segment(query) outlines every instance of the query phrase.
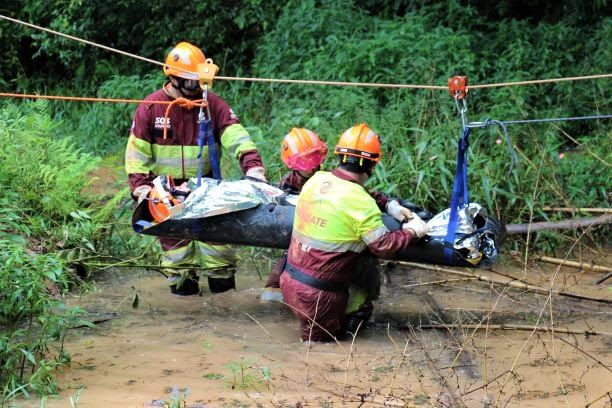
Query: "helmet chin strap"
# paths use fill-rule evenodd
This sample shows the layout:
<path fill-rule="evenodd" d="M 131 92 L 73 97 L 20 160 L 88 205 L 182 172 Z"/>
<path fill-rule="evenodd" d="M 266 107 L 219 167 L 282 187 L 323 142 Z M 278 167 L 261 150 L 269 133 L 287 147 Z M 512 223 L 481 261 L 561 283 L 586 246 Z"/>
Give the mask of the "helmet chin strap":
<path fill-rule="evenodd" d="M 180 91 L 186 99 L 193 100 L 197 100 L 202 98 L 201 94 L 200 93 L 192 94 L 194 95 L 189 94 L 185 94 L 181 89 Z"/>

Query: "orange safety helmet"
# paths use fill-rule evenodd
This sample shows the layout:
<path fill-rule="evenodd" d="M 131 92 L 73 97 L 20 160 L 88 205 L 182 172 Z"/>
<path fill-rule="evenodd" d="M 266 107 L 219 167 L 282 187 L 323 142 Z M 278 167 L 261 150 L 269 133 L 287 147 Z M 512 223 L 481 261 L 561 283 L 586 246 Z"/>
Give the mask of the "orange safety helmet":
<path fill-rule="evenodd" d="M 376 163 L 381 159 L 381 141 L 378 135 L 364 123 L 351 127 L 342 134 L 335 148 L 335 154 L 342 157 L 342 161 L 346 162 L 349 157 L 354 157 L 359 158 L 359 165 L 363 165 L 363 159 Z"/>
<path fill-rule="evenodd" d="M 149 211 L 153 218 L 157 222 L 162 222 L 171 216 L 171 209 L 178 205 L 182 202 L 164 189 L 160 192 L 158 187 L 154 186 L 149 195 L 148 204 Z M 168 176 L 167 182 L 167 186 L 170 190 L 175 185 L 172 179 Z"/>
<path fill-rule="evenodd" d="M 205 62 L 206 58 L 203 52 L 197 47 L 187 42 L 179 42 L 167 55 L 163 71 L 166 76 L 171 76 L 169 75 L 191 80 L 198 80 L 198 65 Z"/>
<path fill-rule="evenodd" d="M 281 142 L 281 156 L 282 160 L 287 167 L 293 170 L 304 171 L 312 171 L 319 167 L 326 157 L 328 150 L 327 146 L 313 131 L 303 128 L 293 128 L 285 136 Z"/>

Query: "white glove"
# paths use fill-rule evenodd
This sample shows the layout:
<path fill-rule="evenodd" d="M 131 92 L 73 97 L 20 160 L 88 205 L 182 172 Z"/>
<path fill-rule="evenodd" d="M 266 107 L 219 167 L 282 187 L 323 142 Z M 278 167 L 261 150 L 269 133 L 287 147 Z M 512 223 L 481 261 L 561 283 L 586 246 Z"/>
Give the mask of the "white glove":
<path fill-rule="evenodd" d="M 152 189 L 152 187 L 148 185 L 142 185 L 138 187 L 132 192 L 133 196 L 137 198 L 139 204 L 145 199 L 147 198 Z"/>
<path fill-rule="evenodd" d="M 421 238 L 426 235 L 429 231 L 429 227 L 427 223 L 423 221 L 420 217 L 414 215 L 412 219 L 408 222 L 402 225 L 402 229 L 410 230 L 416 238 Z"/>
<path fill-rule="evenodd" d="M 265 168 L 263 167 L 254 167 L 250 169 L 245 173 L 245 177 L 250 177 L 259 180 L 263 182 L 267 182 L 267 180 L 265 176 Z"/>
<path fill-rule="evenodd" d="M 386 212 L 399 222 L 402 222 L 406 220 L 411 220 L 415 215 L 407 208 L 401 206 L 398 201 L 392 200 L 387 203 L 386 208 Z"/>

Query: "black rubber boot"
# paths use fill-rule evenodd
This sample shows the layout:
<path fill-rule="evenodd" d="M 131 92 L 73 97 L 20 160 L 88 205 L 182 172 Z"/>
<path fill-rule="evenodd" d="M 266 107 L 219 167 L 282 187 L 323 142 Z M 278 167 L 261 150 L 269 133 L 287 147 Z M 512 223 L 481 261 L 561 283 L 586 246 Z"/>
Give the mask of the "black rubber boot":
<path fill-rule="evenodd" d="M 235 289 L 235 278 L 236 277 L 232 276 L 228 278 L 216 278 L 208 277 L 208 282 L 209 288 L 212 293 L 220 293 L 225 292 L 232 289 Z"/>
<path fill-rule="evenodd" d="M 365 330 L 366 322 L 363 317 L 356 314 L 346 315 L 343 322 L 340 334 L 339 335 L 339 340 L 344 340 L 351 339 L 356 332 L 359 327 L 359 331 Z"/>
<path fill-rule="evenodd" d="M 345 315 L 342 323 L 342 327 L 339 336 L 341 340 L 351 339 L 356 334 L 358 329 L 360 332 L 366 329 L 367 323 L 373 311 L 373 305 L 371 300 L 367 300 L 358 310 L 349 314 Z"/>
<path fill-rule="evenodd" d="M 172 294 L 179 296 L 188 296 L 195 295 L 199 294 L 199 276 L 189 276 L 183 281 L 181 285 L 177 287 L 177 284 L 170 285 L 170 289 Z"/>

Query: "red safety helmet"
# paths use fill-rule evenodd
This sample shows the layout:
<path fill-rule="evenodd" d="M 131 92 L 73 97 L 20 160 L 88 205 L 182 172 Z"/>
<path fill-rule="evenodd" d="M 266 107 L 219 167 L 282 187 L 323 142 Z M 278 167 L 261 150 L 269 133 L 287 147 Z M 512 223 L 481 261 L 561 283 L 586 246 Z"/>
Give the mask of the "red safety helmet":
<path fill-rule="evenodd" d="M 304 128 L 293 128 L 285 136 L 281 142 L 281 156 L 282 160 L 287 167 L 293 170 L 304 171 L 311 171 L 317 169 L 325 159 L 328 151 L 327 145 L 312 131 Z"/>
<path fill-rule="evenodd" d="M 198 80 L 198 64 L 204 63 L 207 59 L 201 49 L 187 42 L 179 42 L 167 55 L 163 71 L 166 76 L 174 76 L 191 80 Z"/>
<path fill-rule="evenodd" d="M 364 123 L 361 124 L 351 127 L 342 134 L 335 148 L 335 154 L 339 156 L 343 156 L 343 161 L 346 161 L 347 156 L 359 158 L 359 164 L 363 163 L 363 158 L 376 163 L 381 159 L 381 141 L 378 135 Z"/>

